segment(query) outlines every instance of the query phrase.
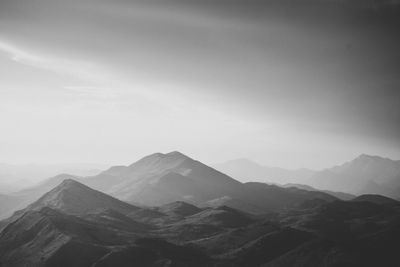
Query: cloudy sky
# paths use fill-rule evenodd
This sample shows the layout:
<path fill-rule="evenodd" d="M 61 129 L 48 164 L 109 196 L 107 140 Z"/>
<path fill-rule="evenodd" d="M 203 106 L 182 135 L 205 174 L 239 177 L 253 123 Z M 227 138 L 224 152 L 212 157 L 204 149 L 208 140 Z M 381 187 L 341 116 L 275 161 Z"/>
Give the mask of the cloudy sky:
<path fill-rule="evenodd" d="M 363 153 L 374 154 L 400 159 L 400 9 L 397 1 L 251 0 L 72 0 L 0 0 L 0 162 L 27 163 L 93 162 L 111 164 L 128 164 L 149 153 L 178 150 L 207 163 L 245 157 L 271 166 L 321 168 L 337 164 Z"/>

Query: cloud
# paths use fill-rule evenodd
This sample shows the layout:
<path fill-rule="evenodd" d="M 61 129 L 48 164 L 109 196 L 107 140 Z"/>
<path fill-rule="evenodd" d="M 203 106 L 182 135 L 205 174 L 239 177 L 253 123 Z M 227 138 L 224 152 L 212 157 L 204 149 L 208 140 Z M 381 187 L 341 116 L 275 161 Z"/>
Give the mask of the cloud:
<path fill-rule="evenodd" d="M 94 98 L 107 100 L 116 98 L 118 95 L 115 91 L 108 88 L 96 86 L 83 86 L 80 85 L 76 86 L 65 86 L 64 88 L 68 90 L 70 94 L 76 95 L 80 97 L 90 98 Z"/>
<path fill-rule="evenodd" d="M 102 66 L 91 62 L 80 60 L 63 58 L 63 57 L 45 55 L 29 51 L 12 44 L 0 40 L 0 51 L 10 56 L 10 59 L 16 62 L 32 67 L 50 71 L 63 75 L 66 75 L 80 80 L 99 83 L 107 81 L 111 76 L 108 70 L 107 70 Z"/>

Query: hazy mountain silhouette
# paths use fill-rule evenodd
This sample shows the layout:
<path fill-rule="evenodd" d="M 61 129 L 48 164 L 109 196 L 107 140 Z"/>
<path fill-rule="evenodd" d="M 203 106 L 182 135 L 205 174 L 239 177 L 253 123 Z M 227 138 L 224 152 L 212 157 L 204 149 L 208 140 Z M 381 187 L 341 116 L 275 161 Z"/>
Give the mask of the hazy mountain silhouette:
<path fill-rule="evenodd" d="M 264 166 L 248 159 L 241 159 L 231 160 L 226 162 L 212 165 L 214 168 L 222 172 L 227 174 L 236 179 L 243 182 L 254 182 L 275 183 L 279 184 L 294 183 L 299 183 L 305 180 L 313 175 L 314 171 L 306 169 L 302 169 L 292 170 L 281 168 Z"/>
<path fill-rule="evenodd" d="M 121 200 L 131 203 L 148 206 L 155 206 L 162 205 L 176 201 L 184 201 L 204 207 L 209 206 L 215 207 L 223 205 L 254 213 L 262 213 L 275 211 L 297 205 L 302 201 L 316 198 L 320 198 L 330 201 L 337 199 L 328 194 L 314 191 L 286 189 L 281 187 L 259 183 L 242 183 L 202 163 L 175 151 L 167 154 L 158 153 L 150 155 L 128 166 L 115 166 L 95 176 L 87 177 L 78 177 L 65 174 L 50 178 L 36 186 L 13 194 L 22 199 L 22 204 L 16 205 L 15 210 L 31 203 L 45 193 L 65 179 L 73 179 L 95 189 L 111 195 Z"/>
<path fill-rule="evenodd" d="M 46 178 L 55 176 L 61 173 L 66 173 L 77 176 L 88 176 L 97 174 L 109 167 L 109 165 L 102 164 L 76 163 L 52 164 L 12 164 L 0 163 L 0 193 L 6 193 L 15 192 L 34 185 L 45 180 Z"/>
<path fill-rule="evenodd" d="M 251 212 L 267 212 L 296 204 L 301 201 L 318 197 L 330 200 L 336 199 L 327 194 L 302 190 L 291 190 L 265 184 L 259 184 L 252 186 L 248 184 L 243 184 L 224 174 L 202 163 L 175 151 L 167 154 L 158 153 L 145 157 L 129 166 L 123 166 L 113 167 L 97 176 L 86 178 L 81 181 L 92 187 L 103 191 L 125 201 L 151 206 L 164 204 L 175 201 L 186 201 L 203 206 L 216 206 L 225 205 L 249 211 L 252 206 Z M 218 205 L 212 204 L 217 201 Z"/>
<path fill-rule="evenodd" d="M 338 166 L 315 173 L 310 179 L 308 184 L 317 188 L 330 190 L 347 192 L 358 195 L 363 194 L 380 194 L 395 198 L 400 197 L 400 161 L 396 161 L 386 158 L 362 154 L 355 159 L 342 165 Z"/>
<path fill-rule="evenodd" d="M 185 200 L 197 203 L 201 202 L 224 195 L 229 195 L 233 192 L 237 192 L 242 184 L 228 176 L 213 169 L 176 151 L 165 154 L 158 153 L 147 156 L 129 166 L 125 166 L 113 167 L 106 171 L 96 176 L 85 179 L 84 182 L 92 187 L 108 193 L 117 197 L 123 200 L 150 205 L 158 205 L 180 200 Z"/>
<path fill-rule="evenodd" d="M 296 184 L 298 188 L 313 191 L 317 190 L 328 193 L 344 200 L 350 199 L 351 196 L 345 194 L 357 195 L 370 193 L 384 195 L 397 199 L 400 195 L 400 162 L 386 158 L 363 154 L 353 160 L 345 163 L 341 165 L 319 171 L 314 171 L 305 169 L 295 170 L 288 170 L 280 168 L 276 168 L 266 167 L 246 159 L 235 160 L 220 164 L 214 165 L 216 169 L 226 173 L 239 180 L 245 180 L 260 181 L 268 183 L 288 184 Z M 308 188 L 304 186 L 310 186 L 314 189 Z"/>
<path fill-rule="evenodd" d="M 22 201 L 20 198 L 13 196 L 8 195 L 4 195 L 0 194 L 0 214 L 12 214 L 12 213 L 15 209 L 17 207 L 20 205 L 21 205 Z"/>
<path fill-rule="evenodd" d="M 293 187 L 310 191 L 319 191 L 324 192 L 337 198 L 343 200 L 350 200 L 356 197 L 355 195 L 347 193 L 341 192 L 332 191 L 328 190 L 319 190 L 313 187 L 308 185 L 301 184 L 287 183 L 289 184 L 284 184 L 283 187 L 288 188 Z"/>
<path fill-rule="evenodd" d="M 378 204 L 400 204 L 400 202 L 391 198 L 386 197 L 384 196 L 373 194 L 363 194 L 365 195 L 361 195 L 351 200 L 354 201 L 359 201 L 357 202 L 363 201 Z"/>

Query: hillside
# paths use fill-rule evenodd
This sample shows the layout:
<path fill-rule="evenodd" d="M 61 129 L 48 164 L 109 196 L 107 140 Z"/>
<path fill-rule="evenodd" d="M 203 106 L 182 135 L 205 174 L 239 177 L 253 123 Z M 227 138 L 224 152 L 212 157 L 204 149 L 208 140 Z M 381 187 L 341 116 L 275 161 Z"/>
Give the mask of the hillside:
<path fill-rule="evenodd" d="M 273 205 L 285 205 L 273 213 L 256 216 L 227 206 L 218 206 L 201 208 L 189 203 L 178 201 L 155 207 L 136 207 L 98 191 L 71 179 L 66 179 L 36 201 L 0 223 L 4 226 L 0 233 L 0 262 L 4 267 L 41 266 L 61 266 L 65 267 L 86 266 L 175 266 L 220 267 L 299 266 L 319 267 L 323 264 L 330 267 L 339 266 L 377 266 L 384 261 L 386 266 L 396 266 L 399 241 L 400 206 L 396 204 L 377 204 L 367 200 L 382 200 L 381 196 L 362 196 L 354 201 L 338 201 L 333 197 L 320 192 L 312 192 L 295 188 L 283 188 L 260 183 L 243 184 L 243 190 L 251 190 L 253 198 Z"/>
<path fill-rule="evenodd" d="M 314 187 L 328 190 L 345 192 L 357 195 L 366 194 L 379 194 L 394 198 L 398 198 L 400 194 L 400 161 L 396 161 L 386 158 L 362 154 L 355 159 L 338 166 L 321 171 L 314 174 L 307 183 L 308 184 Z"/>
<path fill-rule="evenodd" d="M 121 200 L 131 203 L 147 206 L 158 206 L 177 201 L 183 201 L 203 207 L 216 207 L 224 205 L 252 213 L 266 213 L 283 209 L 297 205 L 303 201 L 319 198 L 331 201 L 336 199 L 328 194 L 320 192 L 313 192 L 305 190 L 279 187 L 262 183 L 248 183 L 244 184 L 210 167 L 177 151 L 164 154 L 158 153 L 147 156 L 128 166 L 115 166 L 95 176 L 85 177 L 78 177 L 64 174 L 50 178 L 36 186 L 13 194 L 21 200 L 21 204 L 12 207 L 12 211 L 20 209 L 36 200 L 61 182 L 66 179 L 72 179 Z"/>
<path fill-rule="evenodd" d="M 395 200 L 394 199 L 379 195 L 373 194 L 365 194 L 352 199 L 352 201 L 361 202 L 359 201 L 364 202 L 362 201 L 378 204 L 400 204 L 400 202 Z"/>
<path fill-rule="evenodd" d="M 274 183 L 279 184 L 294 183 L 298 183 L 307 179 L 313 175 L 314 171 L 306 169 L 299 169 L 293 170 L 275 167 L 270 167 L 262 165 L 248 159 L 238 159 L 212 165 L 214 168 L 222 172 L 227 174 L 236 179 L 243 182 L 255 182 Z"/>

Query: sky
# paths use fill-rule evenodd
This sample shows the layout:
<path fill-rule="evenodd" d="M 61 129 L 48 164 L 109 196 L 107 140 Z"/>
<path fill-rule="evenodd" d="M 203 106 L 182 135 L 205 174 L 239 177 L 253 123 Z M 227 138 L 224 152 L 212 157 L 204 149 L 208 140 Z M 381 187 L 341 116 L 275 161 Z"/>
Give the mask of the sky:
<path fill-rule="evenodd" d="M 209 164 L 237 158 L 248 158 L 270 166 L 319 169 L 342 163 L 364 153 L 400 159 L 400 8 L 399 1 L 283 0 L 95 0 L 0 0 L 0 162 L 19 164 L 30 163 L 78 163 L 129 164 L 148 154 L 176 150 Z"/>

